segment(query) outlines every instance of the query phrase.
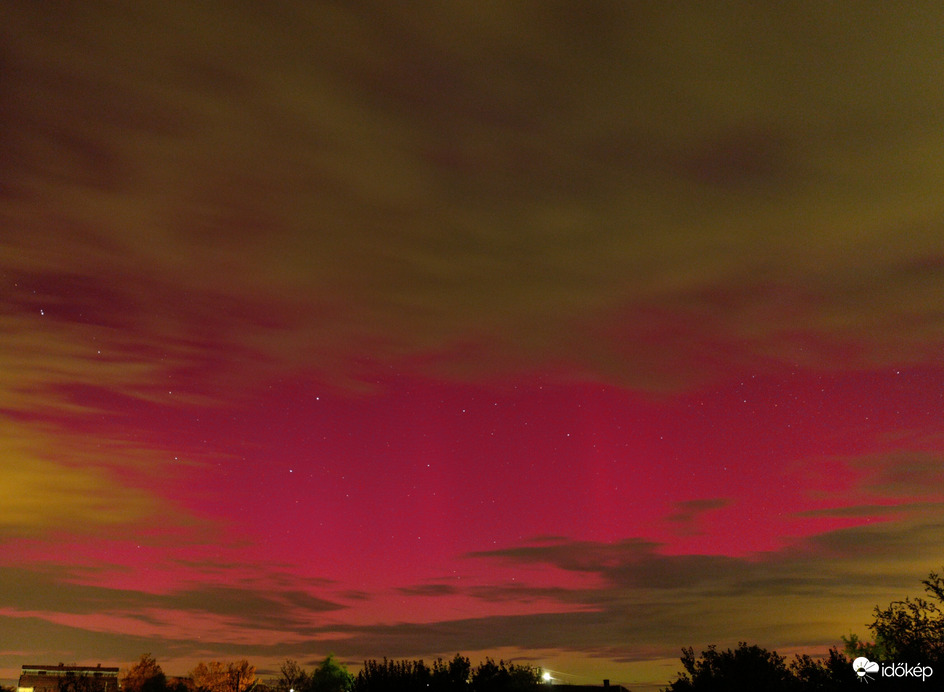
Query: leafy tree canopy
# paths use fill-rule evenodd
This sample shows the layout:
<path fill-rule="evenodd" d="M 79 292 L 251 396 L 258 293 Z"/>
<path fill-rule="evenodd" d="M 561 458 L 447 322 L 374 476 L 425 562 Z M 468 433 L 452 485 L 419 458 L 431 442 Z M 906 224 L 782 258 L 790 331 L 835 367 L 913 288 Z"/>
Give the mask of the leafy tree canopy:
<path fill-rule="evenodd" d="M 166 688 L 166 678 L 160 666 L 150 653 L 144 653 L 137 662 L 128 669 L 120 679 L 121 689 L 125 692 L 164 692 Z"/>
<path fill-rule="evenodd" d="M 855 635 L 843 637 L 846 653 L 852 657 L 864 656 L 874 661 L 894 661 L 943 665 L 944 659 L 944 580 L 939 573 L 931 572 L 928 578 L 922 581 L 927 598 L 918 597 L 895 601 L 885 608 L 876 606 L 873 612 L 874 619 L 869 628 L 874 637 L 874 642 L 863 642 Z"/>
<path fill-rule="evenodd" d="M 529 666 L 488 659 L 473 669 L 468 658 L 457 655 L 447 663 L 438 658 L 431 668 L 421 660 L 367 660 L 354 681 L 353 692 L 459 692 L 537 692 L 540 688 L 540 671 Z"/>
<path fill-rule="evenodd" d="M 861 655 L 872 661 L 930 665 L 934 670 L 944 672 L 944 577 L 932 571 L 927 579 L 922 581 L 927 597 L 904 598 L 884 608 L 875 606 L 873 622 L 869 626 L 875 640 L 865 643 L 855 635 L 843 637 L 844 653 L 832 647 L 825 658 L 816 659 L 806 655 L 798 656 L 788 665 L 783 657 L 760 647 L 741 642 L 737 648 L 720 651 L 712 645 L 697 658 L 692 647 L 684 649 L 681 659 L 683 669 L 665 692 L 735 692 L 754 690 L 773 692 L 855 690 L 859 681 L 852 668 L 852 661 Z M 883 689 L 892 690 L 902 689 L 913 681 L 883 680 Z"/>
<path fill-rule="evenodd" d="M 244 659 L 226 664 L 218 661 L 212 661 L 208 664 L 201 662 L 189 673 L 198 692 L 247 692 L 256 682 L 254 666 Z"/>
<path fill-rule="evenodd" d="M 756 690 L 764 690 L 768 692 L 787 692 L 793 688 L 793 677 L 783 657 L 760 647 L 741 642 L 737 648 L 719 651 L 713 644 L 697 658 L 692 647 L 684 648 L 681 660 L 684 670 L 668 688 L 668 692 L 750 692 Z"/>
<path fill-rule="evenodd" d="M 308 679 L 308 692 L 349 692 L 353 686 L 354 678 L 343 664 L 337 661 L 332 654 L 328 656 L 313 672 Z"/>

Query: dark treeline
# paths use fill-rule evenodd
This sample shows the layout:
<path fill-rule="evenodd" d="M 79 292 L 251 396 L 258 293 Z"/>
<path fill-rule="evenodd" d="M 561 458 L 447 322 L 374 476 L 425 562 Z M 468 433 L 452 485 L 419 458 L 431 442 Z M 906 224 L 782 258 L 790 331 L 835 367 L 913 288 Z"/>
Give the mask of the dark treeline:
<path fill-rule="evenodd" d="M 788 692 L 862 690 L 860 684 L 878 680 L 883 692 L 922 689 L 944 689 L 944 577 L 933 572 L 922 582 L 927 597 L 907 598 L 873 610 L 873 622 L 868 626 L 874 640 L 866 642 L 853 635 L 842 637 L 842 650 L 834 646 L 822 660 L 799 654 L 789 664 L 784 656 L 742 641 L 737 648 L 720 651 L 712 645 L 697 658 L 692 647 L 684 649 L 681 659 L 683 670 L 664 692 Z"/>
<path fill-rule="evenodd" d="M 821 659 L 799 654 L 790 661 L 775 652 L 742 641 L 735 649 L 720 650 L 712 645 L 697 655 L 692 647 L 682 649 L 682 670 L 663 692 L 824 692 L 863 689 L 859 683 L 879 680 L 883 692 L 922 689 L 942 689 L 944 669 L 944 578 L 933 571 L 923 583 L 926 596 L 894 601 L 886 607 L 874 607 L 870 642 L 851 634 Z M 291 659 L 282 663 L 278 678 L 264 683 L 256 678 L 254 667 L 246 661 L 200 663 L 184 678 L 167 678 L 151 655 L 146 654 L 121 677 L 122 692 L 455 692 L 536 692 L 545 688 L 539 668 L 489 659 L 473 667 L 469 659 L 458 654 L 450 660 L 437 659 L 430 666 L 422 660 L 367 660 L 355 676 L 331 655 L 310 672 Z M 64 689 L 60 692 L 99 692 L 95 690 Z M 923 679 L 917 677 L 915 671 L 923 673 Z"/>
<path fill-rule="evenodd" d="M 453 692 L 459 690 L 471 692 L 525 692 L 538 689 L 541 682 L 540 671 L 529 666 L 488 659 L 473 668 L 468 658 L 458 654 L 448 662 L 438 659 L 430 667 L 421 660 L 383 661 L 370 660 L 366 662 L 353 681 L 353 692 Z"/>
<path fill-rule="evenodd" d="M 430 667 L 422 660 L 366 660 L 356 676 L 349 673 L 345 667 L 330 656 L 310 674 L 290 659 L 281 666 L 279 679 L 275 682 L 275 692 L 454 692 L 460 690 L 464 692 L 526 692 L 537 689 L 541 682 L 540 671 L 530 666 L 488 659 L 474 667 L 467 657 L 457 654 L 450 660 L 437 659 Z"/>
<path fill-rule="evenodd" d="M 286 660 L 280 667 L 279 676 L 268 683 L 256 679 L 254 667 L 245 660 L 228 663 L 213 661 L 199 664 L 184 678 L 167 678 L 151 654 L 144 654 L 121 678 L 122 692 L 262 692 L 267 689 L 273 692 L 455 692 L 525 692 L 541 689 L 541 671 L 529 665 L 487 659 L 474 667 L 468 658 L 458 654 L 448 662 L 438 658 L 430 667 L 422 660 L 366 660 L 357 675 L 353 675 L 331 654 L 319 665 L 309 672 L 293 660 Z"/>

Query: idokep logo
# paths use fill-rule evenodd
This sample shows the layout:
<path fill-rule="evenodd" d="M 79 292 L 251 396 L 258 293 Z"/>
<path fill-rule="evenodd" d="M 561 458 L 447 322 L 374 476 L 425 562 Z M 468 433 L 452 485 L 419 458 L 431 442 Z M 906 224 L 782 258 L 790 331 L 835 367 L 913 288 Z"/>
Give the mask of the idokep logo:
<path fill-rule="evenodd" d="M 857 657 L 852 664 L 853 668 L 860 681 L 868 683 L 877 673 L 883 677 L 898 678 L 920 678 L 922 682 L 926 681 L 933 673 L 931 666 L 923 666 L 919 663 L 914 665 L 903 663 L 880 663 L 871 661 L 865 657 Z"/>

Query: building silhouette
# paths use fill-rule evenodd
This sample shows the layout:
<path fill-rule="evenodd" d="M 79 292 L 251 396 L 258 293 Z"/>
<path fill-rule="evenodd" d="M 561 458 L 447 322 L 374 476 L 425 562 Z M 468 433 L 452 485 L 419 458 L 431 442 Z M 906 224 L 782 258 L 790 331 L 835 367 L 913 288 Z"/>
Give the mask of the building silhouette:
<path fill-rule="evenodd" d="M 57 665 L 22 665 L 17 692 L 119 692 L 118 675 L 119 667 L 88 666 L 66 665 L 61 663 Z"/>

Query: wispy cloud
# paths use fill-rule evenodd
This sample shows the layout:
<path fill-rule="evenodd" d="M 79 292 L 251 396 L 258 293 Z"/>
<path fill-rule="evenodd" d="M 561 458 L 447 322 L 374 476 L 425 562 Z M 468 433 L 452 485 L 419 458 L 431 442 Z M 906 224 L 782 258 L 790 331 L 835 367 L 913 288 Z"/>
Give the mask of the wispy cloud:
<path fill-rule="evenodd" d="M 73 532 L 96 533 L 107 527 L 121 527 L 155 517 L 159 506 L 156 498 L 143 491 L 124 487 L 106 472 L 93 468 L 69 466 L 35 458 L 20 450 L 7 450 L 0 450 L 5 457 L 2 468 L 5 481 L 0 488 L 0 536 L 7 538 L 32 535 L 69 526 Z"/>
<path fill-rule="evenodd" d="M 726 498 L 708 498 L 695 500 L 685 501 L 678 503 L 675 511 L 665 517 L 665 521 L 675 525 L 675 531 L 681 535 L 689 536 L 698 535 L 705 533 L 698 527 L 698 521 L 701 516 L 713 510 L 724 508 L 731 504 L 731 500 Z"/>
<path fill-rule="evenodd" d="M 89 370 L 133 380 L 161 376 L 220 347 L 244 354 L 258 370 L 321 364 L 321 375 L 357 379 L 359 365 L 348 357 L 357 344 L 372 344 L 372 357 L 458 376 L 482 371 L 481 354 L 490 354 L 488 370 L 564 363 L 635 386 L 661 389 L 716 375 L 724 363 L 753 367 L 780 362 L 822 365 L 920 362 L 940 346 L 941 260 L 932 181 L 940 178 L 942 139 L 922 115 L 940 105 L 932 87 L 944 66 L 916 49 L 933 21 L 857 16 L 819 26 L 786 12 L 765 27 L 779 39 L 736 30 L 752 21 L 726 23 L 733 53 L 714 54 L 716 21 L 687 23 L 683 45 L 659 17 L 628 7 L 604 18 L 575 18 L 559 7 L 511 41 L 501 16 L 475 26 L 480 40 L 465 44 L 426 15 L 381 19 L 350 8 L 320 17 L 372 37 L 305 41 L 276 21 L 260 34 L 253 12 L 230 11 L 225 33 L 203 9 L 149 8 L 133 18 L 119 8 L 47 19 L 22 8 L 5 11 L 8 89 L 12 95 L 4 123 L 11 152 L 0 266 L 13 277 L 7 300 L 12 327 L 26 320 L 61 338 L 41 338 L 35 327 L 17 337 L 59 363 L 63 376 L 85 381 Z M 563 26 L 599 37 L 598 49 L 576 54 L 552 49 Z M 780 42 L 835 29 L 850 40 L 823 33 L 831 52 L 806 39 L 777 80 Z M 722 73 L 726 98 L 707 101 L 697 73 Z M 231 62 L 250 35 L 257 54 L 274 56 L 244 69 Z M 822 64 L 862 65 L 875 89 Z M 22 379 L 42 366 L 21 347 L 16 356 Z M 168 361 L 130 360 L 137 346 L 161 351 Z M 390 47 L 400 31 L 415 37 L 409 57 Z M 430 84 L 438 84 L 436 100 L 418 96 Z M 204 27 L 200 34 L 180 34 L 181 25 Z M 895 111 L 895 128 L 880 125 Z M 55 42 L 47 23 L 59 22 Z"/>

